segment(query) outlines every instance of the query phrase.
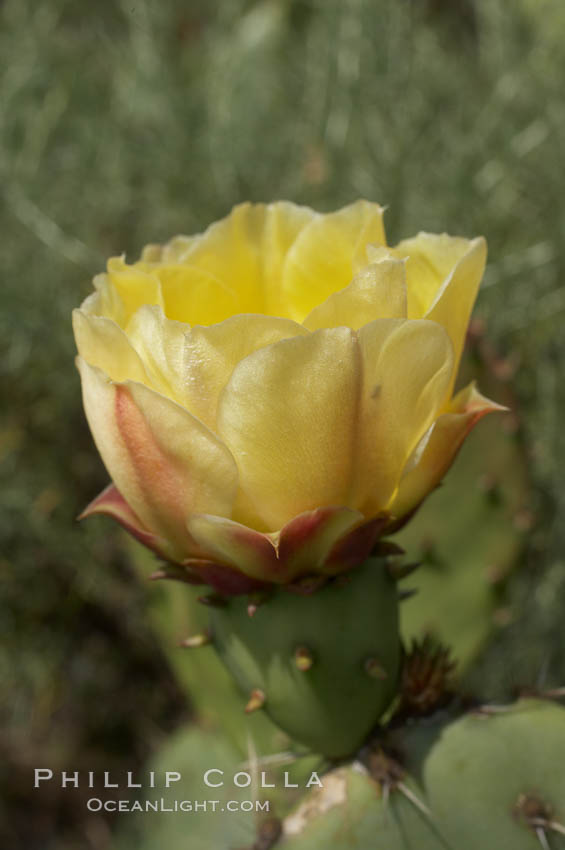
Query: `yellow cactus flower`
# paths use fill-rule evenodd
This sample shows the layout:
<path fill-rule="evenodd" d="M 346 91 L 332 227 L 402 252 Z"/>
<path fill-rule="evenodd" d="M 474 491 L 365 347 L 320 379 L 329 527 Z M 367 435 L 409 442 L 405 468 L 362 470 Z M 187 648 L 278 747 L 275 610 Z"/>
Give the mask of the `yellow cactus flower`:
<path fill-rule="evenodd" d="M 386 245 L 380 205 L 361 200 L 328 215 L 286 202 L 237 205 L 228 216 L 194 237 L 177 236 L 163 246 L 148 245 L 137 263 L 114 257 L 94 282 L 96 290 L 73 315 L 85 411 L 95 442 L 113 482 L 84 512 L 110 514 L 155 551 L 180 567 L 185 580 L 208 583 L 225 593 L 243 592 L 270 583 L 288 584 L 303 576 L 338 573 L 365 559 L 378 537 L 402 523 L 442 479 L 468 432 L 484 414 L 500 408 L 470 386 L 452 397 L 469 318 L 485 266 L 486 241 L 422 233 L 391 248 Z"/>

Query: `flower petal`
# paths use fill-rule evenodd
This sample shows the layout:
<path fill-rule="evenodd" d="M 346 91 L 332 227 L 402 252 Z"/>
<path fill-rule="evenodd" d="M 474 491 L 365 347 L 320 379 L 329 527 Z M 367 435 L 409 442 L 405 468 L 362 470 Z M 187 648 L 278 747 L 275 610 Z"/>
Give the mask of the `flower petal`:
<path fill-rule="evenodd" d="M 359 373 L 356 339 L 353 332 L 346 328 L 336 328 L 284 340 L 252 353 L 236 366 L 220 400 L 218 412 L 218 433 L 231 450 L 238 464 L 241 490 L 269 529 L 277 530 L 298 514 L 321 506 L 346 505 L 350 484 L 353 447 L 356 439 L 355 422 Z"/>
<path fill-rule="evenodd" d="M 114 485 L 110 484 L 83 510 L 77 519 L 81 520 L 97 514 L 110 516 L 117 521 L 134 537 L 147 547 L 162 557 L 167 559 L 171 555 L 167 542 L 147 530 Z"/>
<path fill-rule="evenodd" d="M 286 580 L 273 543 L 268 536 L 231 520 L 218 516 L 199 514 L 192 514 L 187 521 L 187 527 L 192 538 L 210 561 L 237 569 L 250 578 L 274 582 L 282 582 Z"/>
<path fill-rule="evenodd" d="M 485 267 L 487 252 L 485 239 L 479 238 L 472 241 L 469 249 L 459 261 L 445 281 L 426 314 L 426 318 L 442 324 L 449 334 L 453 345 L 455 358 L 452 390 L 464 346 L 467 328 Z"/>
<path fill-rule="evenodd" d="M 215 430 L 218 399 L 238 363 L 253 352 L 284 339 L 307 334 L 302 326 L 290 320 L 254 314 L 246 314 L 231 317 L 220 323 L 209 327 L 195 327 L 186 335 L 184 355 L 184 374 L 183 383 L 185 404 L 194 415 L 211 428 Z"/>
<path fill-rule="evenodd" d="M 82 309 L 75 309 L 72 316 L 74 336 L 79 354 L 87 362 L 103 370 L 112 380 L 121 381 L 129 379 L 148 384 L 149 379 L 144 365 L 138 354 L 133 347 L 125 332 L 111 319 L 88 313 Z"/>
<path fill-rule="evenodd" d="M 504 411 L 508 409 L 481 395 L 472 383 L 458 393 L 451 402 L 447 412 L 441 415 L 425 435 L 408 460 L 397 492 L 390 509 L 393 515 L 400 518 L 413 511 L 434 488 L 438 485 L 453 462 L 466 437 L 473 427 L 488 413 Z"/>
<path fill-rule="evenodd" d="M 86 314 L 102 316 L 113 320 L 122 328 L 126 323 L 125 306 L 119 294 L 116 289 L 112 284 L 107 274 L 103 273 L 95 276 L 93 282 L 96 291 L 92 293 L 82 302 L 81 308 Z"/>
<path fill-rule="evenodd" d="M 191 559 L 184 564 L 200 577 L 201 582 L 209 585 L 217 592 L 223 595 L 235 595 L 249 593 L 269 587 L 265 582 L 251 578 L 238 569 L 225 566 L 212 561 Z"/>
<path fill-rule="evenodd" d="M 367 266 L 357 273 L 350 284 L 344 289 L 331 295 L 321 304 L 314 308 L 304 321 L 304 326 L 311 330 L 328 327 L 348 326 L 356 330 L 367 323 L 380 318 L 406 318 L 406 279 L 404 262 L 390 257 Z"/>
<path fill-rule="evenodd" d="M 178 265 L 156 266 L 155 273 L 160 281 L 163 295 L 165 312 L 168 318 L 191 325 L 198 324 L 208 325 L 218 322 L 235 313 L 240 311 L 240 298 L 231 283 L 218 278 L 206 270 L 194 265 Z"/>
<path fill-rule="evenodd" d="M 192 538 L 204 555 L 204 559 L 189 559 L 185 563 L 218 589 L 227 593 L 249 592 L 237 579 L 238 573 L 256 582 L 287 584 L 302 577 L 327 574 L 333 575 L 348 569 L 366 559 L 379 533 L 386 525 L 388 518 L 380 517 L 366 522 L 361 514 L 346 508 L 330 507 L 304 513 L 292 519 L 280 532 L 273 534 L 262 534 L 238 523 L 220 517 L 195 514 L 190 517 L 187 524 Z"/>
<path fill-rule="evenodd" d="M 354 261 L 363 245 L 369 243 L 385 244 L 385 238 L 382 217 L 383 210 L 379 205 L 363 201 L 358 201 L 335 212 L 325 215 L 317 215 L 301 232 L 288 252 L 284 263 L 282 279 L 282 293 L 290 316 L 301 322 L 312 310 L 332 293 L 341 290 L 352 281 Z"/>
<path fill-rule="evenodd" d="M 331 574 L 337 574 L 357 566 L 368 558 L 378 538 L 387 526 L 390 518 L 387 514 L 382 514 L 361 524 L 354 528 L 337 541 L 329 554 L 324 565 L 324 572 Z"/>
<path fill-rule="evenodd" d="M 283 527 L 278 535 L 278 556 L 292 578 L 305 574 L 324 572 L 324 566 L 337 543 L 343 540 L 354 528 L 358 528 L 363 523 L 364 517 L 359 512 L 343 507 L 327 507 L 303 513 L 294 518 Z"/>
<path fill-rule="evenodd" d="M 182 262 L 192 244 L 200 237 L 196 236 L 178 235 L 173 237 L 166 244 L 149 244 L 144 247 L 141 254 L 140 263 L 145 264 L 162 263 L 166 264 Z"/>
<path fill-rule="evenodd" d="M 196 267 L 229 285 L 237 296 L 238 306 L 237 312 L 278 313 L 280 270 L 284 256 L 299 232 L 315 215 L 310 209 L 282 202 L 268 205 L 247 203 L 236 206 L 227 217 L 214 224 L 191 245 L 183 258 L 183 262 Z"/>
<path fill-rule="evenodd" d="M 237 298 L 238 306 L 237 312 L 261 312 L 260 303 L 259 274 L 259 258 L 253 234 L 255 227 L 256 208 L 247 202 L 234 207 L 228 216 L 213 224 L 192 243 L 183 258 L 183 262 L 229 286 Z"/>
<path fill-rule="evenodd" d="M 408 313 L 410 318 L 423 318 L 434 300 L 443 283 L 463 256 L 469 251 L 471 243 L 468 239 L 441 234 L 435 234 L 420 232 L 416 236 L 403 240 L 390 249 L 396 257 L 406 259 L 408 298 Z M 372 262 L 373 247 L 369 245 L 368 256 Z"/>
<path fill-rule="evenodd" d="M 147 272 L 135 265 L 127 265 L 123 257 L 115 257 L 108 260 L 106 280 L 119 296 L 123 305 L 123 319 L 126 323 L 132 314 L 144 304 L 153 304 L 164 307 L 163 299 L 159 279 L 153 274 Z"/>
<path fill-rule="evenodd" d="M 204 426 L 182 407 L 143 385 L 130 381 L 124 384 L 112 383 L 105 373 L 78 358 L 86 415 L 98 449 L 109 473 L 119 491 L 148 530 L 171 542 L 179 559 L 192 555 L 193 551 L 186 527 L 187 516 L 196 509 L 225 515 L 230 513 L 237 486 L 237 471 L 234 461 L 226 447 Z"/>
<path fill-rule="evenodd" d="M 419 233 L 415 238 L 402 241 L 393 250 L 397 256 L 407 258 L 408 317 L 413 318 L 427 318 L 442 324 L 449 333 L 455 352 L 455 377 L 464 343 L 466 330 L 484 271 L 486 260 L 486 241 L 481 237 L 471 240 L 440 234 Z"/>
<path fill-rule="evenodd" d="M 186 338 L 191 331 L 186 324 L 166 318 L 160 308 L 152 305 L 146 305 L 137 310 L 129 320 L 126 331 L 130 343 L 134 347 L 146 368 L 149 378 L 142 383 L 149 383 L 153 388 L 182 405 L 186 406 L 185 354 Z M 84 358 L 90 362 L 89 357 Z"/>
<path fill-rule="evenodd" d="M 351 504 L 368 516 L 374 516 L 386 510 L 396 488 L 407 459 L 419 440 L 434 420 L 445 401 L 453 369 L 453 355 L 450 341 L 444 329 L 434 322 L 409 320 L 386 319 L 373 322 L 358 331 L 362 363 L 363 383 L 357 432 L 357 467 Z"/>
<path fill-rule="evenodd" d="M 287 253 L 298 236 L 309 223 L 316 217 L 316 213 L 308 207 L 300 206 L 287 202 L 276 202 L 265 207 L 265 219 L 261 239 L 260 253 L 262 260 L 262 280 L 264 304 L 264 311 L 269 314 L 283 316 L 288 315 L 287 310 L 281 287 L 282 272 Z"/>

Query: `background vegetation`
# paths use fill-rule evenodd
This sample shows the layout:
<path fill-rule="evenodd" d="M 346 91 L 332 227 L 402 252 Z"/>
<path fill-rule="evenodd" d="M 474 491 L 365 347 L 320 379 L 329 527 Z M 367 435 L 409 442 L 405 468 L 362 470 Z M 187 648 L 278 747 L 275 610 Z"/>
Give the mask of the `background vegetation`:
<path fill-rule="evenodd" d="M 518 687 L 565 684 L 565 487 L 565 434 L 560 417 L 565 411 L 565 218 L 563 160 L 565 145 L 565 12 L 559 0 L 443 0 L 225 0 L 86 2 L 79 0 L 4 0 L 0 7 L 0 147 L 1 225 L 0 366 L 1 382 L 0 485 L 0 846 L 18 850 L 105 850 L 113 823 L 85 811 L 57 789 L 39 794 L 30 787 L 33 766 L 85 769 L 136 769 L 168 733 L 190 716 L 190 706 L 155 638 L 146 615 L 150 591 L 136 579 L 119 532 L 106 520 L 78 527 L 73 518 L 107 481 L 83 419 L 69 312 L 90 290 L 90 280 L 112 253 L 135 257 L 145 243 L 200 230 L 240 200 L 287 198 L 327 210 L 362 196 L 388 205 L 387 228 L 391 242 L 420 229 L 487 236 L 491 259 L 477 309 L 496 354 L 492 362 L 515 396 L 515 418 L 532 482 L 527 507 L 515 521 L 530 530 L 518 567 L 502 588 L 496 631 L 490 645 L 468 673 L 468 686 L 487 698 L 504 698 Z"/>

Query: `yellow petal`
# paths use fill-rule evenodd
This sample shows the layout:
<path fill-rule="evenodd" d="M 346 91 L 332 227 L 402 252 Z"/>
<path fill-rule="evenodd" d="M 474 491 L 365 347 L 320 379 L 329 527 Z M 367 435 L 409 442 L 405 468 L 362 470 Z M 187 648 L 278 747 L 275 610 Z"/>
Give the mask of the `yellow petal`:
<path fill-rule="evenodd" d="M 191 244 L 182 261 L 212 275 L 231 289 L 237 298 L 238 308 L 230 312 L 244 313 L 249 312 L 286 315 L 281 297 L 280 281 L 282 266 L 287 252 L 299 233 L 316 214 L 311 210 L 285 201 L 268 205 L 247 203 L 236 206 L 226 218 L 214 224 Z"/>
<path fill-rule="evenodd" d="M 163 263 L 167 264 L 181 262 L 189 249 L 198 237 L 194 236 L 177 235 L 163 245 L 157 244 L 149 244 L 144 247 L 141 254 L 141 263 Z"/>
<path fill-rule="evenodd" d="M 145 263 L 157 263 L 161 261 L 163 250 L 163 246 L 156 243 L 150 243 L 143 247 L 141 254 L 140 262 Z"/>
<path fill-rule="evenodd" d="M 406 318 L 406 284 L 404 262 L 389 257 L 367 266 L 357 273 L 350 284 L 344 289 L 329 296 L 326 301 L 314 308 L 304 321 L 304 326 L 311 330 L 327 327 L 347 326 L 356 329 L 378 318 Z"/>
<path fill-rule="evenodd" d="M 119 294 L 116 289 L 112 284 L 107 274 L 97 274 L 93 280 L 94 286 L 96 291 L 87 297 L 82 303 L 81 308 L 87 315 L 98 315 L 113 319 L 121 327 L 125 326 L 126 320 L 126 312 L 124 304 Z"/>
<path fill-rule="evenodd" d="M 425 435 L 410 457 L 403 473 L 398 491 L 391 506 L 391 514 L 400 519 L 415 509 L 430 492 L 438 485 L 453 462 L 463 442 L 470 431 L 485 414 L 507 409 L 481 395 L 472 383 L 459 392 L 451 402 L 447 412 L 441 415 Z"/>
<path fill-rule="evenodd" d="M 184 336 L 189 330 L 186 325 L 165 319 L 159 307 L 143 306 L 130 318 L 125 332 L 113 320 L 87 313 L 83 308 L 73 311 L 73 328 L 79 353 L 88 363 L 101 369 L 113 380 L 119 382 L 131 380 L 147 385 L 181 404 L 184 404 Z"/>
<path fill-rule="evenodd" d="M 282 277 L 282 289 L 289 316 L 301 321 L 319 304 L 331 294 L 344 288 L 351 282 L 354 271 L 354 260 L 363 245 L 374 242 L 384 244 L 385 240 L 382 218 L 382 207 L 365 201 L 358 201 L 336 212 L 325 215 L 318 215 L 302 230 L 286 256 Z"/>
<path fill-rule="evenodd" d="M 477 295 L 486 262 L 486 241 L 481 237 L 471 240 L 451 236 L 421 233 L 412 239 L 405 240 L 397 245 L 394 251 L 399 257 L 407 257 L 408 317 L 413 318 L 425 317 L 438 322 L 444 326 L 449 334 L 454 348 L 456 374 L 473 305 Z"/>
<path fill-rule="evenodd" d="M 125 332 L 111 319 L 86 313 L 82 308 L 73 310 L 73 330 L 78 351 L 82 358 L 92 365 L 102 369 L 112 380 L 121 381 L 129 379 L 144 383 L 148 383 L 148 376 L 144 364 L 133 347 Z"/>
<path fill-rule="evenodd" d="M 115 289 L 121 300 L 124 310 L 124 321 L 126 322 L 135 311 L 145 304 L 153 304 L 164 307 L 159 279 L 155 275 L 148 273 L 135 265 L 127 265 L 123 257 L 115 257 L 108 260 L 107 269 L 107 281 Z"/>
<path fill-rule="evenodd" d="M 394 249 L 384 244 L 375 243 L 369 242 L 360 244 L 356 253 L 353 259 L 353 267 L 355 274 L 363 269 L 369 264 L 374 264 L 379 263 L 384 260 L 401 260 L 405 258 L 398 255 Z M 406 281 L 406 275 L 404 271 L 404 278 Z"/>
<path fill-rule="evenodd" d="M 184 406 L 186 400 L 185 383 L 185 349 L 186 337 L 190 330 L 187 324 L 167 319 L 159 307 L 147 305 L 138 310 L 129 320 L 126 330 L 128 338 L 146 367 L 148 379 L 142 382 Z M 84 358 L 90 362 L 89 357 Z"/>
<path fill-rule="evenodd" d="M 303 327 L 289 320 L 261 315 L 248 314 L 234 316 L 210 327 L 196 327 L 189 331 L 185 338 L 184 377 L 183 383 L 185 404 L 192 413 L 211 428 L 215 429 L 218 400 L 236 365 L 251 353 L 278 341 L 307 333 Z"/>
<path fill-rule="evenodd" d="M 241 309 L 240 301 L 234 287 L 205 270 L 195 265 L 169 265 L 156 267 L 155 272 L 161 283 L 166 314 L 168 318 L 193 325 L 198 324 L 209 325 L 223 320 Z"/>
<path fill-rule="evenodd" d="M 358 376 L 355 336 L 350 329 L 338 328 L 283 340 L 249 355 L 236 366 L 220 400 L 218 415 L 218 432 L 236 459 L 240 474 L 240 487 L 268 528 L 274 532 L 299 513 L 322 506 L 345 505 L 350 485 L 352 455 L 356 435 L 354 430 Z"/>
<path fill-rule="evenodd" d="M 175 549 L 177 558 L 191 556 L 194 550 L 186 526 L 187 516 L 195 511 L 224 515 L 230 514 L 237 486 L 237 469 L 229 451 L 211 432 L 180 406 L 141 384 L 129 381 L 125 384 L 112 382 L 103 371 L 87 364 L 80 356 L 77 361 L 81 375 L 85 412 L 99 452 L 116 487 L 147 529 L 168 541 Z"/>
<path fill-rule="evenodd" d="M 391 249 L 398 258 L 406 258 L 408 287 L 408 309 L 410 318 L 423 318 L 434 300 L 441 286 L 462 257 L 469 251 L 471 243 L 468 239 L 441 234 L 421 232 L 414 237 L 403 240 Z"/>
<path fill-rule="evenodd" d="M 376 321 L 359 330 L 363 379 L 358 427 L 356 480 L 354 484 L 351 504 L 367 516 L 374 516 L 387 508 L 396 488 L 407 459 L 444 404 L 453 369 L 453 356 L 451 343 L 444 329 L 435 323 L 424 320 L 416 321 L 390 319 Z"/>
<path fill-rule="evenodd" d="M 265 207 L 265 219 L 261 236 L 260 251 L 262 264 L 261 271 L 264 305 L 264 310 L 267 314 L 284 316 L 288 314 L 282 291 L 281 282 L 284 263 L 289 249 L 303 229 L 315 218 L 316 214 L 310 208 L 296 205 L 288 202 L 276 202 Z"/>
<path fill-rule="evenodd" d="M 260 312 L 259 274 L 260 262 L 258 254 L 255 233 L 257 229 L 257 219 L 262 220 L 262 212 L 253 205 L 246 203 L 234 207 L 227 217 L 213 224 L 200 236 L 195 240 L 184 257 L 183 261 L 227 285 L 236 294 L 239 312 Z"/>
<path fill-rule="evenodd" d="M 427 312 L 425 317 L 444 325 L 452 341 L 455 357 L 455 364 L 452 388 L 457 372 L 465 341 L 466 333 L 473 307 L 484 271 L 487 252 L 485 239 L 479 238 L 472 241 L 468 250 L 459 261 L 447 278 Z"/>

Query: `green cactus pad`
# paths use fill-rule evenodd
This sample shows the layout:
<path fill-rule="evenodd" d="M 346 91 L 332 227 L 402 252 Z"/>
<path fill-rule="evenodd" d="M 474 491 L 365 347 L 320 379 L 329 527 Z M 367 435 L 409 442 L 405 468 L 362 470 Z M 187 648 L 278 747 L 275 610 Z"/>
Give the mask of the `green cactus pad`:
<path fill-rule="evenodd" d="M 276 845 L 277 850 L 339 850 L 434 850 L 451 850 L 443 840 L 431 818 L 399 789 L 391 790 L 388 796 L 384 796 L 381 787 L 368 776 L 350 767 L 342 767 L 324 776 L 324 788 L 310 793 L 284 821 L 282 838 Z M 422 801 L 422 791 L 409 779 L 402 785 L 415 800 Z"/>
<path fill-rule="evenodd" d="M 471 714 L 446 727 L 439 741 L 432 750 L 424 766 L 424 782 L 430 807 L 450 845 L 460 850 L 538 850 L 543 847 L 559 850 L 565 848 L 565 725 L 565 709 L 549 702 L 536 700 L 522 700 L 507 710 L 490 715 Z M 534 825 L 527 820 L 537 816 L 554 824 L 545 828 L 543 836 L 536 835 Z"/>
<path fill-rule="evenodd" d="M 265 695 L 264 709 L 272 720 L 292 737 L 315 751 L 331 757 L 341 757 L 354 752 L 391 702 L 396 689 L 400 656 L 397 591 L 396 584 L 389 576 L 383 560 L 373 558 L 343 578 L 330 583 L 310 596 L 300 596 L 279 589 L 249 617 L 246 598 L 234 597 L 224 607 L 211 610 L 212 642 L 244 693 L 259 691 Z M 312 664 L 301 664 L 301 653 L 305 652 Z"/>
<path fill-rule="evenodd" d="M 245 848 L 252 845 L 256 835 L 257 813 L 253 811 L 241 811 L 241 802 L 255 799 L 253 788 L 239 788 L 234 786 L 233 777 L 241 768 L 239 755 L 226 738 L 194 726 L 172 736 L 147 767 L 156 774 L 155 789 L 144 790 L 143 801 L 163 801 L 159 811 L 139 812 L 125 816 L 111 850 L 156 850 L 162 848 L 196 850 L 230 850 L 235 847 Z M 224 770 L 224 786 L 209 788 L 202 777 L 211 768 Z M 165 787 L 163 780 L 166 771 L 177 770 L 181 775 L 181 780 Z M 192 810 L 182 811 L 178 801 L 188 801 L 192 806 Z M 213 781 L 217 781 L 221 776 L 214 774 Z M 228 804 L 235 810 L 229 812 Z"/>
<path fill-rule="evenodd" d="M 276 787 L 261 788 L 261 765 L 254 769 L 244 764 L 236 750 L 222 734 L 193 727 L 175 734 L 146 767 L 157 777 L 154 789 L 144 789 L 142 800 L 163 800 L 163 811 L 131 814 L 122 817 L 111 850 L 156 850 L 160 848 L 195 850 L 326 850 L 450 850 L 432 820 L 418 805 L 426 805 L 421 789 L 408 777 L 404 778 L 402 788 L 391 789 L 388 796 L 358 763 L 338 768 L 320 776 L 323 787 L 306 790 L 307 778 L 316 767 L 312 759 L 297 767 L 290 780 L 299 784 L 298 790 L 285 788 L 282 769 L 267 768 L 267 781 Z M 209 789 L 203 781 L 204 773 L 211 768 L 222 769 L 224 786 Z M 234 779 L 238 772 L 247 770 L 256 778 L 248 787 L 236 787 Z M 162 776 L 173 768 L 183 777 L 168 788 L 164 787 Z M 172 810 L 182 800 L 201 802 L 190 811 Z M 268 840 L 269 835 L 279 836 L 273 843 Z"/>

